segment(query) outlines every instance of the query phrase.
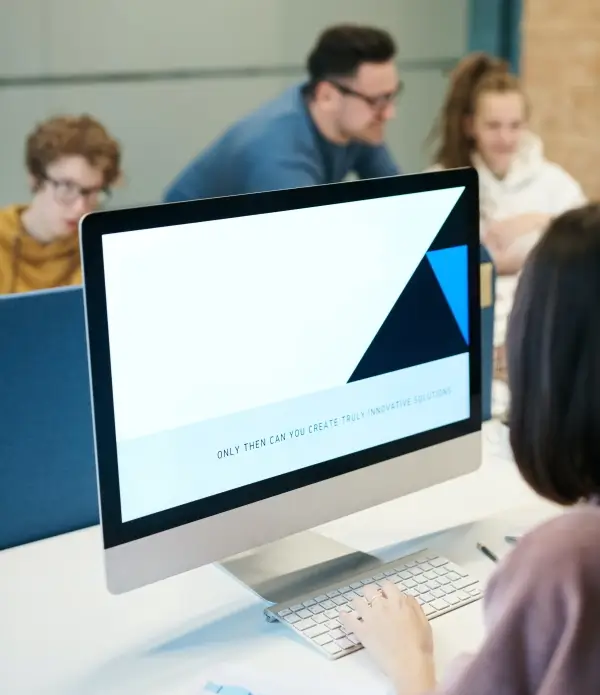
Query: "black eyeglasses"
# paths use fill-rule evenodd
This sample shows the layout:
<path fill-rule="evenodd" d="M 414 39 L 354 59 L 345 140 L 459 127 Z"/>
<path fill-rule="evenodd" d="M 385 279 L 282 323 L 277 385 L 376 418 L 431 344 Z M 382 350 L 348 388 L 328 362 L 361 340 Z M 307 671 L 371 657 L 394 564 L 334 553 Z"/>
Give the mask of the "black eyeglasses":
<path fill-rule="evenodd" d="M 389 93 L 376 96 L 369 96 L 348 87 L 335 81 L 331 81 L 329 82 L 343 95 L 355 97 L 367 103 L 372 109 L 382 111 L 395 101 L 403 91 L 404 85 L 401 81 L 395 90 Z"/>
<path fill-rule="evenodd" d="M 110 189 L 103 187 L 92 187 L 88 188 L 80 186 L 74 182 L 68 179 L 56 179 L 46 176 L 43 179 L 53 187 L 55 197 L 58 202 L 65 205 L 71 205 L 81 197 L 97 205 L 102 205 L 107 202 L 111 194 Z"/>

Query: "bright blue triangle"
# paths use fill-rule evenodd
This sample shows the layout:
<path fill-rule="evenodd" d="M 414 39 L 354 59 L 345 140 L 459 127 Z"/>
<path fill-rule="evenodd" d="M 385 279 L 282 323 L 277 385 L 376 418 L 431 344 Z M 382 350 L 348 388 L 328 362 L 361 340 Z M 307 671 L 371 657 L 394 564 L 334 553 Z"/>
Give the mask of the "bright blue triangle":
<path fill-rule="evenodd" d="M 466 343 L 469 344 L 468 297 L 468 271 L 467 246 L 465 245 L 428 252 L 427 257 Z"/>

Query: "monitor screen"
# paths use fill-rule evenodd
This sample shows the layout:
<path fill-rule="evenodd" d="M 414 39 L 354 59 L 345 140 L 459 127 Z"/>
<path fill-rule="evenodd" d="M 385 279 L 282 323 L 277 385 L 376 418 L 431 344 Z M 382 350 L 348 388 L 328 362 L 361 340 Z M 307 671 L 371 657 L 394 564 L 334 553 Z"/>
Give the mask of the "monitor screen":
<path fill-rule="evenodd" d="M 102 246 L 121 515 L 123 523 L 204 500 L 205 515 L 227 508 L 209 503 L 237 490 L 236 505 L 274 492 L 263 483 L 288 480 L 286 488 L 345 472 L 336 461 L 469 419 L 471 412 L 468 246 L 468 208 L 460 203 L 465 189 L 461 186 L 340 203 L 113 233 L 102 236 Z M 373 462 L 355 459 L 355 467 Z"/>

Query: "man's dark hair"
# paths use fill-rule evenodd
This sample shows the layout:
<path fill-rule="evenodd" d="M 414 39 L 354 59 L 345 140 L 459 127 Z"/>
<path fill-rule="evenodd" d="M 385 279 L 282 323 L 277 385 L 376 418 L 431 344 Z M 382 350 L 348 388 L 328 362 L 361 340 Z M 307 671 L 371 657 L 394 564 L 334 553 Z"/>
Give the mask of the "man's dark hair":
<path fill-rule="evenodd" d="M 508 329 L 507 342 L 508 375 L 511 398 L 509 421 L 511 445 L 516 463 L 524 479 L 539 494 L 552 501 L 567 505 L 599 495 L 600 488 L 600 205 L 596 204 L 568 212 L 555 219 L 527 260 L 518 285 Z"/>
<path fill-rule="evenodd" d="M 371 27 L 346 24 L 328 28 L 319 37 L 315 46 L 308 57 L 309 91 L 313 92 L 319 82 L 330 79 L 354 76 L 363 63 L 383 63 L 392 60 L 396 54 L 396 45 L 391 35 L 386 31 Z"/>

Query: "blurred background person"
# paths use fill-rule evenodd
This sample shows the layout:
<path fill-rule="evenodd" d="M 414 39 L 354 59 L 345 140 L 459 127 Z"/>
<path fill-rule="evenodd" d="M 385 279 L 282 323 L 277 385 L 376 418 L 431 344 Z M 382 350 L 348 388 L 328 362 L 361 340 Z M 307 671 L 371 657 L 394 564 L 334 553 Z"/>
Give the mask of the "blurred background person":
<path fill-rule="evenodd" d="M 81 217 L 102 205 L 120 174 L 121 156 L 119 144 L 98 121 L 88 115 L 56 117 L 39 124 L 27 139 L 25 159 L 32 195 L 29 204 L 8 206 L 0 211 L 0 294 L 18 293 L 81 283 L 78 224 Z"/>
<path fill-rule="evenodd" d="M 585 202 L 585 196 L 578 182 L 558 165 L 545 158 L 541 139 L 528 129 L 528 103 L 518 78 L 510 72 L 508 63 L 480 52 L 467 56 L 459 62 L 451 76 L 448 91 L 432 135 L 437 143 L 433 169 L 444 169 L 473 166 L 478 170 L 480 184 L 481 238 L 493 258 L 497 271 L 495 336 L 497 375 L 504 376 L 504 346 L 507 318 L 511 308 L 517 277 L 528 254 L 554 217 Z"/>
<path fill-rule="evenodd" d="M 399 170 L 384 143 L 386 124 L 395 114 L 395 101 L 402 87 L 395 62 L 396 44 L 389 33 L 376 28 L 349 24 L 331 27 L 321 34 L 308 59 L 309 82 L 295 86 L 236 123 L 191 162 L 168 188 L 164 199 L 168 202 L 340 182 L 351 172 L 362 178 L 373 178 L 398 174 Z"/>

